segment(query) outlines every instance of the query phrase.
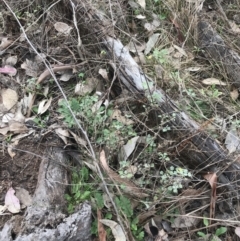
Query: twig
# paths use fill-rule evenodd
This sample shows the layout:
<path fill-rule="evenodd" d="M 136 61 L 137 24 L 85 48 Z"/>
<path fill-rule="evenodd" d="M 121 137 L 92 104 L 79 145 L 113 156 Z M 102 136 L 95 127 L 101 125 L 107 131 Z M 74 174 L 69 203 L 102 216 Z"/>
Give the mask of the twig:
<path fill-rule="evenodd" d="M 78 28 L 76 19 L 75 4 L 70 0 L 73 11 L 73 19 L 74 25 L 76 29 L 78 37 L 78 42 L 77 47 L 79 55 L 81 59 L 81 60 L 85 60 L 84 59 L 82 52 L 82 40 L 81 40 L 79 28 Z"/>

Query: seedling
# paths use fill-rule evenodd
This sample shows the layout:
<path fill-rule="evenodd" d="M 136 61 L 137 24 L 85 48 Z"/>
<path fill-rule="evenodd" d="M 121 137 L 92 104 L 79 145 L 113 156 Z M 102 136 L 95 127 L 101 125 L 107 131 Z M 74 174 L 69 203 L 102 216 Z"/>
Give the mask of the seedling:
<path fill-rule="evenodd" d="M 210 240 L 209 238 L 209 234 L 205 234 L 205 233 L 200 231 L 196 233 L 199 235 L 198 236 L 202 237 L 203 239 L 207 241 L 208 240 L 213 241 L 217 240 L 216 237 L 218 237 L 223 234 L 226 233 L 227 229 L 226 227 L 221 227 L 216 230 L 214 235 L 211 235 Z M 203 223 L 206 228 L 209 226 L 209 220 L 205 217 L 204 216 Z"/>

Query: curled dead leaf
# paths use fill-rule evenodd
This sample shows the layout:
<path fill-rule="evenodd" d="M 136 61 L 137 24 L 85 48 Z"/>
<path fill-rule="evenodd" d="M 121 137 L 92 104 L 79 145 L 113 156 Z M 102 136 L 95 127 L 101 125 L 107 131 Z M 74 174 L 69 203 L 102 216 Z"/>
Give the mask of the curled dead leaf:
<path fill-rule="evenodd" d="M 238 89 L 232 89 L 234 90 L 230 92 L 230 95 L 233 101 L 236 101 L 238 98 L 239 94 Z"/>
<path fill-rule="evenodd" d="M 20 209 L 20 203 L 18 198 L 14 195 L 15 191 L 13 188 L 10 188 L 7 193 L 5 197 L 5 205 L 6 205 L 8 210 L 12 213 L 19 213 Z"/>
<path fill-rule="evenodd" d="M 4 89 L 1 91 L 2 101 L 2 102 L 5 108 L 8 110 L 12 109 L 17 103 L 18 99 L 18 95 L 15 90 L 9 89 Z"/>
<path fill-rule="evenodd" d="M 105 225 L 111 228 L 113 235 L 115 239 L 115 241 L 126 241 L 126 237 L 120 225 L 117 223 L 111 220 L 103 219 L 98 220 Z"/>
<path fill-rule="evenodd" d="M 72 27 L 71 27 L 65 23 L 61 22 L 56 22 L 54 25 L 55 29 L 60 33 L 67 35 L 69 35 L 71 30 L 72 30 Z"/>
<path fill-rule="evenodd" d="M 25 125 L 25 124 L 19 122 L 13 121 L 9 121 L 9 131 L 10 131 L 16 134 L 21 133 L 28 131 L 28 129 Z"/>
<path fill-rule="evenodd" d="M 202 83 L 208 85 L 215 85 L 226 86 L 227 84 L 215 78 L 209 78 L 202 80 Z"/>

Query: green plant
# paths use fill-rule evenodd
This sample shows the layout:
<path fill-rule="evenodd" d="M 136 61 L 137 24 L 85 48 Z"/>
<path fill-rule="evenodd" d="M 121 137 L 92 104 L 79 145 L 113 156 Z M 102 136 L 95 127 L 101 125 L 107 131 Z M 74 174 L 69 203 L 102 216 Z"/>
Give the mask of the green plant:
<path fill-rule="evenodd" d="M 36 117 L 33 119 L 33 122 L 40 128 L 45 128 L 46 126 L 46 118 Z"/>
<path fill-rule="evenodd" d="M 13 134 L 8 134 L 10 135 L 7 135 L 5 139 L 7 143 L 11 143 L 12 138 Z"/>
<path fill-rule="evenodd" d="M 143 240 L 144 236 L 144 232 L 143 232 L 142 228 L 141 228 L 136 224 L 138 224 L 138 220 L 137 218 L 133 218 L 133 208 L 132 208 L 130 200 L 124 196 L 119 196 L 121 197 L 115 197 L 115 201 L 116 205 L 125 215 L 128 219 L 130 224 L 130 228 L 134 237 L 135 237 L 137 241 L 138 239 L 139 241 Z"/>
<path fill-rule="evenodd" d="M 73 171 L 72 174 L 72 183 L 71 185 L 69 194 L 65 194 L 65 197 L 68 202 L 68 212 L 71 213 L 74 211 L 75 206 L 81 202 L 86 201 L 84 200 L 89 200 L 90 198 L 93 194 L 94 189 L 91 184 L 88 183 L 89 179 L 89 169 L 85 167 L 82 167 L 80 171 Z"/>
<path fill-rule="evenodd" d="M 154 49 L 153 54 L 153 56 L 156 60 L 157 61 L 161 64 L 163 64 L 167 62 L 168 49 L 167 51 L 167 49 L 163 49 L 159 50 L 160 49 Z"/>
<path fill-rule="evenodd" d="M 212 241 L 219 240 L 215 237 L 218 237 L 223 234 L 226 233 L 227 229 L 226 227 L 221 227 L 217 229 L 216 230 L 214 235 L 211 235 L 210 239 L 209 240 L 209 235 L 205 234 L 205 233 L 200 231 L 196 233 L 199 235 L 198 236 L 202 237 L 204 240 L 208 240 Z M 209 226 L 209 221 L 205 216 L 203 219 L 203 223 L 206 228 Z"/>
<path fill-rule="evenodd" d="M 39 84 L 36 85 L 36 80 L 38 79 L 34 78 L 30 78 L 26 80 L 26 87 L 25 87 L 27 92 L 36 92 L 34 91 L 39 90 L 41 89 L 41 85 Z"/>
<path fill-rule="evenodd" d="M 82 72 L 78 74 L 78 77 L 82 79 L 84 78 L 84 72 L 83 74 Z"/>
<path fill-rule="evenodd" d="M 171 167 L 165 171 L 160 171 L 160 175 L 161 183 L 164 184 L 161 188 L 161 191 L 170 191 L 168 192 L 173 193 L 177 194 L 179 189 L 183 188 L 182 183 L 187 177 L 191 177 L 192 175 L 188 170 L 180 167 L 169 166 Z"/>
<path fill-rule="evenodd" d="M 95 95 L 87 95 L 78 99 L 74 98 L 70 99 L 68 103 L 73 112 L 78 120 L 81 121 L 82 125 L 89 135 L 89 136 L 95 140 L 97 144 L 102 145 L 107 145 L 110 147 L 116 147 L 120 141 L 125 138 L 129 138 L 136 135 L 136 134 L 131 125 L 126 125 L 121 122 L 117 120 L 111 120 L 110 117 L 112 113 L 112 109 L 106 109 L 105 106 L 100 106 L 97 110 L 93 107 L 98 103 L 98 97 Z M 71 127 L 75 126 L 75 121 L 69 110 L 65 101 L 61 101 L 58 106 L 60 106 L 58 110 L 62 115 L 66 123 Z"/>
<path fill-rule="evenodd" d="M 133 177 L 133 173 L 128 171 L 129 166 L 130 168 L 130 163 L 127 161 L 121 161 L 119 162 L 120 166 L 119 170 L 118 172 L 121 178 L 127 178 L 129 179 Z"/>
<path fill-rule="evenodd" d="M 160 160 L 162 161 L 166 161 L 166 162 L 170 161 L 170 158 L 169 158 L 167 153 L 165 153 L 159 152 L 158 155 Z"/>

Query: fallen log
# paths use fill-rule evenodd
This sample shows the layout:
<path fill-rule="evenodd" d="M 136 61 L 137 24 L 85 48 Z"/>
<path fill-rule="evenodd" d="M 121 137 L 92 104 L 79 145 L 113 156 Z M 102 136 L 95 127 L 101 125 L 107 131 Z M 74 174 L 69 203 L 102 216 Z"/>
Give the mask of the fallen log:
<path fill-rule="evenodd" d="M 78 6 L 78 16 L 82 21 L 86 23 L 84 27 L 88 29 L 93 37 L 100 43 L 102 48 L 105 48 L 109 56 L 109 62 L 113 69 L 115 74 L 121 82 L 128 90 L 139 98 L 143 97 L 148 99 L 154 96 L 158 97 L 154 100 L 158 102 L 160 113 L 172 115 L 174 112 L 176 117 L 167 124 L 171 127 L 172 133 L 174 138 L 179 137 L 179 144 L 174 147 L 173 151 L 181 158 L 187 160 L 187 164 L 195 168 L 201 168 L 205 170 L 216 172 L 218 174 L 220 182 L 227 185 L 230 190 L 234 192 L 233 196 L 236 196 L 235 190 L 238 190 L 236 186 L 239 175 L 240 165 L 235 160 L 231 160 L 225 150 L 212 138 L 194 121 L 190 118 L 184 112 L 180 110 L 174 102 L 162 89 L 158 88 L 148 76 L 141 69 L 120 41 L 114 37 L 114 27 L 111 22 L 104 13 L 96 9 L 85 1 L 74 0 L 75 5 Z M 91 25 L 91 30 L 87 27 Z M 84 19 L 80 17 L 84 15 Z"/>
<path fill-rule="evenodd" d="M 91 206 L 86 202 L 79 206 L 74 214 L 67 217 L 66 212 L 66 200 L 63 198 L 68 184 L 67 171 L 68 158 L 60 148 L 53 148 L 47 151 L 41 163 L 39 170 L 38 181 L 32 205 L 28 207 L 23 217 L 19 216 L 14 216 L 5 224 L 3 229 L 0 232 L 0 240 L 9 241 L 15 240 L 18 241 L 46 240 L 57 241 L 65 240 L 72 241 L 91 241 Z"/>
<path fill-rule="evenodd" d="M 199 46 L 203 51 L 203 55 L 204 53 L 205 57 L 210 59 L 216 63 L 221 69 L 225 70 L 227 74 L 230 78 L 229 79 L 229 83 L 237 87 L 238 89 L 240 86 L 240 56 L 228 46 L 227 45 L 221 37 L 211 26 L 208 22 L 203 20 L 202 21 L 201 17 L 197 25 L 198 35 L 198 42 Z"/>

